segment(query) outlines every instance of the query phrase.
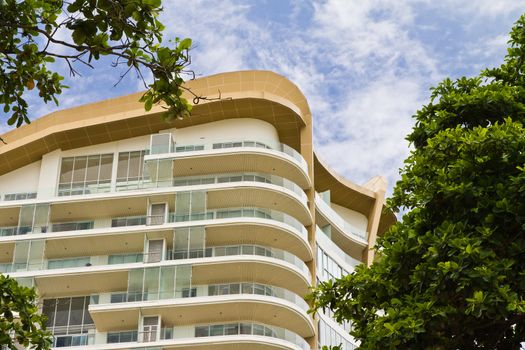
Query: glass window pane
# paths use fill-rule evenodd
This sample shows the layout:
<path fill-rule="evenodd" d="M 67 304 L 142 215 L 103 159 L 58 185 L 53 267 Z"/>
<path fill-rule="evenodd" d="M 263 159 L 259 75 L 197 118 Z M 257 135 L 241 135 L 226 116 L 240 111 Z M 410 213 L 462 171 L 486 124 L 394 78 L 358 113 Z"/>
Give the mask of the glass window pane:
<path fill-rule="evenodd" d="M 205 228 L 201 226 L 202 227 L 194 227 L 190 229 L 190 242 L 189 246 L 190 250 L 203 250 L 205 247 Z"/>
<path fill-rule="evenodd" d="M 47 318 L 46 323 L 46 327 L 53 327 L 54 322 L 55 312 L 56 300 L 54 299 L 47 299 L 43 301 L 43 307 L 42 312 Z"/>
<path fill-rule="evenodd" d="M 170 152 L 172 139 L 171 138 L 171 134 L 167 133 L 163 134 L 159 134 L 151 135 L 151 148 L 150 153 L 153 154 L 167 153 Z"/>
<path fill-rule="evenodd" d="M 135 301 L 142 300 L 142 290 L 144 273 L 144 269 L 133 269 L 135 270 L 130 270 L 128 280 L 128 301 Z"/>
<path fill-rule="evenodd" d="M 240 334 L 251 334 L 252 332 L 252 324 L 246 323 L 241 323 L 240 328 Z"/>
<path fill-rule="evenodd" d="M 176 279 L 175 283 L 176 293 L 175 297 L 182 297 L 182 290 L 186 288 L 191 288 L 191 284 L 192 266 L 190 265 L 185 265 L 181 266 L 177 266 L 176 269 Z"/>
<path fill-rule="evenodd" d="M 45 241 L 43 240 L 34 240 L 30 241 L 30 248 L 28 260 L 29 268 L 30 270 L 37 269 L 41 269 L 43 264 L 44 255 Z"/>
<path fill-rule="evenodd" d="M 191 205 L 191 213 L 204 213 L 206 210 L 206 192 L 204 191 L 200 191 L 196 192 L 192 192 Z"/>
<path fill-rule="evenodd" d="M 39 228 L 40 232 L 45 233 L 47 230 L 49 214 L 50 205 L 48 204 L 38 204 L 35 208 L 35 215 L 34 222 L 33 226 Z"/>
<path fill-rule="evenodd" d="M 160 299 L 167 299 L 174 298 L 175 280 L 175 275 L 176 267 L 172 266 L 166 267 L 161 267 L 160 288 Z"/>
<path fill-rule="evenodd" d="M 224 325 L 214 325 L 210 326 L 210 336 L 220 336 L 224 334 Z"/>
<path fill-rule="evenodd" d="M 25 265 L 20 267 L 26 268 L 25 267 L 26 262 L 27 263 L 29 251 L 30 243 L 30 241 L 19 241 L 15 243 L 15 246 L 13 262 L 16 266 L 16 264 Z"/>
<path fill-rule="evenodd" d="M 159 291 L 159 280 L 160 268 L 149 268 L 145 269 L 144 288 L 144 293 L 147 300 L 157 300 L 159 297 L 158 293 Z"/>
<path fill-rule="evenodd" d="M 55 327 L 60 326 L 67 326 L 68 322 L 69 311 L 70 303 L 70 299 L 68 298 L 64 298 L 60 299 L 57 299 L 57 304 L 55 320 Z"/>
<path fill-rule="evenodd" d="M 239 325 L 237 324 L 231 324 L 229 325 L 225 325 L 224 328 L 224 334 L 227 335 L 235 335 L 239 333 Z"/>
<path fill-rule="evenodd" d="M 72 180 L 73 169 L 74 157 L 70 157 L 68 158 L 63 158 L 61 164 L 60 178 L 59 182 L 62 184 L 66 184 L 71 182 Z"/>
<path fill-rule="evenodd" d="M 86 177 L 86 182 L 91 183 L 96 183 L 98 179 L 98 175 L 100 162 L 100 156 L 98 155 L 88 156 L 87 168 Z"/>
<path fill-rule="evenodd" d="M 138 151 L 134 151 L 136 152 L 130 152 L 128 177 L 132 179 L 132 180 L 136 180 L 139 176 L 141 171 L 140 170 L 142 167 L 142 152 Z"/>
<path fill-rule="evenodd" d="M 105 155 L 101 155 L 101 161 L 100 170 L 99 183 L 107 183 L 111 181 L 112 169 L 113 158 L 113 154 L 103 154 Z"/>
<path fill-rule="evenodd" d="M 209 326 L 199 326 L 195 327 L 195 337 L 205 337 L 209 336 Z"/>
<path fill-rule="evenodd" d="M 178 229 L 175 229 L 174 238 L 174 252 L 181 254 L 181 258 L 186 258 L 187 256 L 188 249 L 189 243 L 189 236 L 190 228 L 182 228 Z"/>
<path fill-rule="evenodd" d="M 176 202 L 175 206 L 176 214 L 177 216 L 182 215 L 188 215 L 190 212 L 190 206 L 191 192 L 181 192 L 176 194 Z"/>
<path fill-rule="evenodd" d="M 173 163 L 173 161 L 169 159 L 167 160 L 163 160 L 159 161 L 158 167 L 157 182 L 171 184 L 173 175 L 172 167 Z"/>
<path fill-rule="evenodd" d="M 35 205 L 28 205 L 26 206 L 22 206 L 20 210 L 19 219 L 19 226 L 22 227 L 29 227 L 29 230 L 31 230 L 33 226 L 33 221 L 35 209 Z"/>
<path fill-rule="evenodd" d="M 83 319 L 84 304 L 85 298 L 83 297 L 73 297 L 71 300 L 71 310 L 70 314 L 69 325 L 82 325 Z"/>
<path fill-rule="evenodd" d="M 83 156 L 79 157 L 75 157 L 73 176 L 73 183 L 84 183 L 86 172 L 87 158 L 86 156 Z"/>
<path fill-rule="evenodd" d="M 255 324 L 253 326 L 253 335 L 264 335 L 264 326 Z"/>
<path fill-rule="evenodd" d="M 126 181 L 128 174 L 128 172 L 129 152 L 120 152 L 119 155 L 117 169 L 117 181 Z"/>
<path fill-rule="evenodd" d="M 89 324 L 94 324 L 89 312 L 88 309 L 90 302 L 91 298 L 87 296 L 86 295 L 85 300 L 84 306 L 83 321 L 84 325 Z"/>

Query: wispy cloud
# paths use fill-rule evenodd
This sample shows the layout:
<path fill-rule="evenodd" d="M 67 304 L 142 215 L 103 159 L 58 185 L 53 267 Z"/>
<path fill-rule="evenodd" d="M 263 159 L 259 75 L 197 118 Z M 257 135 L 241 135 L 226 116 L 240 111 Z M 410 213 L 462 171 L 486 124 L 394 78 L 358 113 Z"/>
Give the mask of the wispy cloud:
<path fill-rule="evenodd" d="M 326 162 L 351 180 L 361 184 L 374 175 L 386 175 L 391 187 L 398 178 L 398 169 L 409 151 L 404 136 L 410 131 L 413 121 L 411 117 L 427 99 L 429 87 L 436 84 L 444 77 L 477 74 L 482 67 L 496 65 L 505 54 L 506 34 L 525 6 L 523 0 L 478 0 L 467 2 L 456 0 L 404 0 L 400 1 L 384 0 L 287 0 L 226 0 L 218 2 L 195 0 L 190 3 L 180 0 L 165 1 L 161 20 L 167 26 L 165 38 L 190 37 L 194 40 L 192 70 L 201 75 L 244 69 L 268 69 L 284 75 L 297 84 L 307 97 L 314 115 L 316 147 Z M 84 72 L 84 77 L 66 81 L 72 88 L 61 96 L 61 108 L 144 89 L 142 84 L 131 75 L 116 88 L 110 88 L 118 79 L 118 73 L 105 62 L 103 68 Z M 33 116 L 39 116 L 55 109 L 53 105 L 44 105 L 35 98 L 31 100 Z"/>

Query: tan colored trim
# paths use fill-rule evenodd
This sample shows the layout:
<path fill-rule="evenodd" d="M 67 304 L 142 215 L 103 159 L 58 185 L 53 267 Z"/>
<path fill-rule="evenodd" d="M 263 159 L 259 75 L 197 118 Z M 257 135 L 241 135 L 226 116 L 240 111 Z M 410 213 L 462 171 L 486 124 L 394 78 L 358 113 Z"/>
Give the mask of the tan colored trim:
<path fill-rule="evenodd" d="M 57 149 L 70 149 L 149 134 L 173 127 L 181 128 L 223 119 L 251 117 L 267 121 L 276 127 L 281 141 L 299 150 L 299 129 L 311 121 L 311 116 L 306 99 L 297 86 L 284 77 L 269 71 L 245 71 L 219 74 L 190 81 L 185 85 L 199 96 L 217 97 L 221 93 L 221 101 L 202 102 L 194 107 L 191 118 L 176 120 L 168 124 L 161 119 L 162 106 L 156 106 L 149 112 L 145 112 L 142 104 L 138 102 L 142 92 L 55 112 L 36 120 L 31 123 L 1 135 L 8 145 L 0 145 L 0 175 L 41 159 L 42 155 Z"/>
<path fill-rule="evenodd" d="M 379 223 L 381 219 L 381 215 L 383 210 L 386 190 L 387 186 L 386 180 L 381 177 L 376 180 L 374 184 L 375 194 L 375 200 L 371 211 L 368 217 L 368 224 L 367 229 L 368 233 L 368 246 L 363 253 L 363 260 L 366 265 L 369 266 L 371 265 L 374 259 L 374 252 L 373 247 L 375 246 L 378 233 Z M 370 184 L 370 181 L 367 183 Z"/>
<path fill-rule="evenodd" d="M 366 216 L 369 220 L 369 225 L 368 232 L 370 232 L 370 220 L 378 210 L 380 217 L 377 223 L 377 227 L 374 226 L 374 232 L 381 236 L 390 226 L 396 222 L 396 216 L 389 210 L 383 210 L 384 206 L 382 204 L 379 208 L 375 208 L 379 194 L 381 198 L 380 202 L 384 205 L 384 199 L 387 186 L 386 181 L 383 177 L 378 176 L 371 179 L 363 186 L 358 185 L 348 180 L 341 176 L 327 165 L 315 153 L 315 190 L 320 193 L 330 189 L 330 198 L 332 202 L 360 213 Z M 380 194 L 381 190 L 384 193 Z"/>

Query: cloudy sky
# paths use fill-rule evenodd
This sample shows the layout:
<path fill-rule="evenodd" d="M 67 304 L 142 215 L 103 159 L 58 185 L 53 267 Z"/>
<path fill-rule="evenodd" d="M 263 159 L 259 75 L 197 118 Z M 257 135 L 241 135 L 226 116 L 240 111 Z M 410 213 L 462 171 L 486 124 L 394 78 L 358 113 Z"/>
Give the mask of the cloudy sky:
<path fill-rule="evenodd" d="M 192 69 L 200 76 L 227 71 L 249 69 L 263 69 L 272 70 L 289 78 L 305 93 L 314 115 L 316 148 L 324 160 L 343 175 L 359 184 L 378 174 L 386 176 L 391 187 L 398 178 L 398 170 L 410 150 L 404 138 L 413 124 L 411 117 L 428 99 L 429 89 L 443 78 L 477 74 L 481 69 L 499 64 L 505 55 L 507 35 L 512 25 L 525 10 L 525 0 L 250 0 L 190 0 L 164 0 L 163 23 L 167 26 L 165 38 L 191 37 L 194 42 Z M 107 65 L 99 66 L 93 71 L 84 71 L 83 76 L 67 80 L 66 84 L 72 87 L 59 98 L 62 108 L 142 90 L 144 86 L 131 75 L 114 88 L 120 73 Z M 31 117 L 35 119 L 56 109 L 54 105 L 44 105 L 35 98 L 31 98 Z M 8 130 L 3 122 L 0 131 Z"/>

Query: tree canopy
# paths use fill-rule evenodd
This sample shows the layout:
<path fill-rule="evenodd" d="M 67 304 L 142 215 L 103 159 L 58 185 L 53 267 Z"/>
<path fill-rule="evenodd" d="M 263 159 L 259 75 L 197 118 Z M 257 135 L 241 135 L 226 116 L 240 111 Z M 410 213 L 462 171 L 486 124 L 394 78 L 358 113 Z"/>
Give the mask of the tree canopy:
<path fill-rule="evenodd" d="M 18 350 L 17 345 L 22 345 L 24 348 L 38 350 L 46 350 L 51 347 L 52 337 L 50 333 L 45 330 L 45 316 L 38 313 L 37 300 L 36 293 L 34 289 L 19 285 L 16 280 L 4 275 L 0 274 L 0 344 L 6 345 L 8 349 L 14 350 Z"/>
<path fill-rule="evenodd" d="M 0 102 L 5 113 L 10 113 L 8 124 L 17 126 L 30 122 L 28 114 L 27 92 L 35 88 L 43 102 L 54 101 L 58 106 L 58 97 L 67 86 L 63 85 L 59 65 L 53 62 L 61 61 L 71 75 L 76 75 L 80 66 L 93 68 L 94 62 L 105 56 L 112 57 L 112 66 L 123 67 L 121 78 L 133 70 L 144 80 L 143 69 L 152 73 L 153 81 L 141 99 L 147 111 L 160 101 L 164 101 L 167 109 L 166 118 L 186 116 L 191 109 L 190 104 L 181 96 L 183 91 L 183 75 L 192 73 L 187 69 L 190 62 L 189 51 L 192 40 L 175 38 L 170 44 L 172 48 L 161 45 L 164 26 L 157 18 L 162 9 L 160 0 L 24 0 L 0 0 Z"/>
<path fill-rule="evenodd" d="M 360 342 L 360 349 L 520 349 L 525 336 L 525 128 L 525 14 L 515 24 L 510 34 L 508 53 L 501 67 L 483 70 L 479 76 L 454 80 L 446 79 L 431 90 L 430 102 L 417 111 L 415 126 L 407 138 L 414 147 L 401 172 L 401 176 L 388 203 L 392 210 L 404 208 L 408 211 L 378 242 L 376 248 L 378 259 L 368 268 L 359 265 L 354 273 L 333 282 L 322 283 L 312 294 L 315 308 L 331 308 L 337 321 L 350 320 L 354 323 L 351 334 Z"/>

